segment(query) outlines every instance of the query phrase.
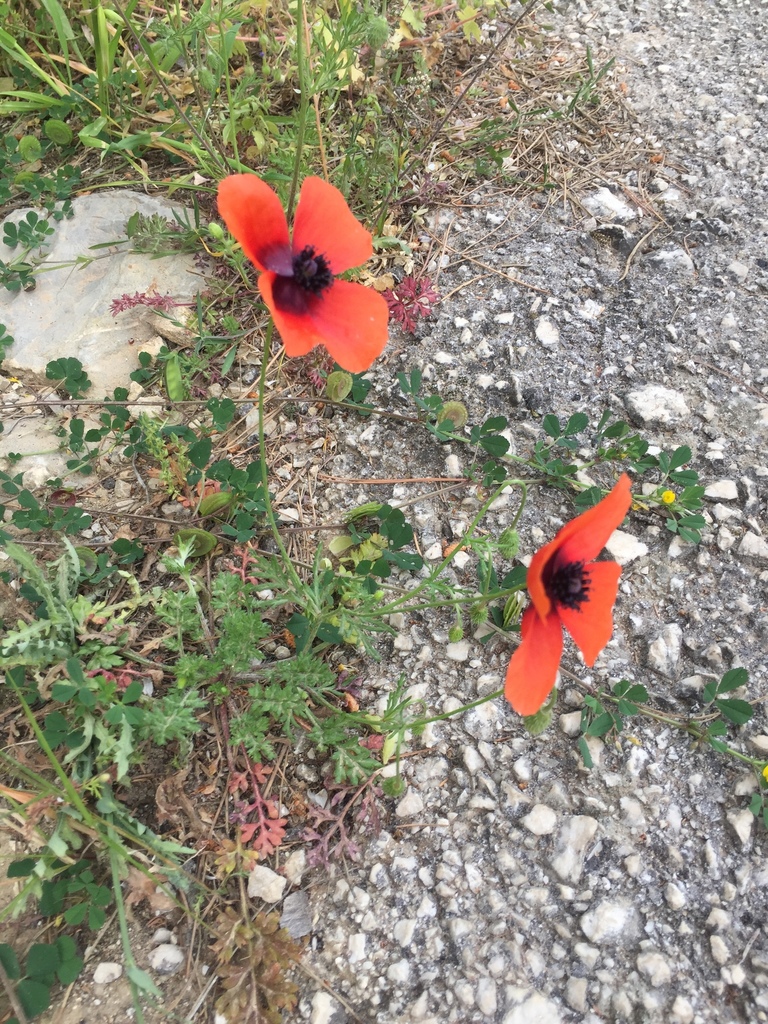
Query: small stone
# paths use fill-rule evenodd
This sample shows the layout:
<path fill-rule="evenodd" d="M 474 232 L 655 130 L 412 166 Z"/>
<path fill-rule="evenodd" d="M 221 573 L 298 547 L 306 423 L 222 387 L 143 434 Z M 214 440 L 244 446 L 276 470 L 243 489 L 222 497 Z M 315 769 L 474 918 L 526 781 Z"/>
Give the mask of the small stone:
<path fill-rule="evenodd" d="M 494 1017 L 497 1010 L 497 986 L 493 978 L 483 977 L 479 979 L 477 986 L 476 1004 L 479 1011 L 488 1017 Z"/>
<path fill-rule="evenodd" d="M 561 730 L 564 734 L 571 737 L 575 737 L 579 735 L 581 731 L 581 721 L 582 715 L 581 711 L 573 711 L 575 712 L 566 713 L 559 716 L 558 723 Z"/>
<path fill-rule="evenodd" d="M 395 940 L 404 948 L 409 946 L 413 939 L 417 922 L 414 918 L 406 918 L 399 921 L 394 925 L 392 934 Z"/>
<path fill-rule="evenodd" d="M 339 1015 L 342 1011 L 340 1004 L 333 999 L 326 991 L 321 991 L 314 994 L 311 1005 L 312 1007 L 309 1024 L 332 1024 L 332 1022 L 339 1019 Z"/>
<path fill-rule="evenodd" d="M 597 819 L 586 815 L 575 815 L 565 819 L 559 833 L 555 853 L 551 860 L 552 868 L 564 882 L 576 882 L 581 878 L 587 849 L 592 842 L 597 831 Z"/>
<path fill-rule="evenodd" d="M 716 907 L 711 910 L 705 923 L 707 927 L 717 930 L 726 930 L 730 928 L 731 924 L 731 918 L 730 914 L 721 908 Z"/>
<path fill-rule="evenodd" d="M 473 775 L 482 770 L 486 767 L 484 760 L 478 751 L 474 746 L 467 745 L 463 748 L 462 755 L 462 759 L 468 771 Z"/>
<path fill-rule="evenodd" d="M 366 934 L 361 932 L 350 935 L 347 942 L 348 958 L 348 963 L 357 963 L 365 959 L 365 952 L 367 940 Z"/>
<path fill-rule="evenodd" d="M 653 951 L 649 951 L 640 954 L 637 958 L 636 964 L 639 972 L 647 977 L 655 988 L 668 983 L 671 979 L 671 971 L 667 962 L 661 954 Z"/>
<path fill-rule="evenodd" d="M 453 991 L 459 1003 L 463 1006 L 468 1009 L 473 1007 L 475 1003 L 474 991 L 471 985 L 466 981 L 459 981 L 454 986 Z"/>
<path fill-rule="evenodd" d="M 387 979 L 395 983 L 403 983 L 407 982 L 410 974 L 410 962 L 406 959 L 402 959 L 391 966 L 387 969 Z"/>
<path fill-rule="evenodd" d="M 744 282 L 749 274 L 749 267 L 743 263 L 738 261 L 734 261 L 728 265 L 727 272 L 733 276 L 738 282 Z"/>
<path fill-rule="evenodd" d="M 764 755 L 768 755 L 768 735 L 758 734 L 759 735 L 752 736 L 749 741 L 757 752 L 759 754 Z"/>
<path fill-rule="evenodd" d="M 172 941 L 173 937 L 173 933 L 167 928 L 160 927 L 154 932 L 151 939 L 151 943 L 154 945 L 158 945 L 162 943 L 168 943 Z"/>
<path fill-rule="evenodd" d="M 286 879 L 264 865 L 257 865 L 250 871 L 248 882 L 248 894 L 249 898 L 261 899 L 268 903 L 276 903 L 281 899 L 287 883 Z"/>
<path fill-rule="evenodd" d="M 649 667 L 670 678 L 674 676 L 676 667 L 680 656 L 683 635 L 681 627 L 674 622 L 664 627 L 660 636 L 655 639 L 649 646 L 647 659 Z"/>
<path fill-rule="evenodd" d="M 530 812 L 521 819 L 521 823 L 533 834 L 539 836 L 551 834 L 555 829 L 557 821 L 557 815 L 551 808 L 543 804 L 535 804 L 532 808 Z"/>
<path fill-rule="evenodd" d="M 692 1005 L 685 997 L 678 995 L 675 999 L 671 1009 L 672 1021 L 676 1024 L 692 1024 L 694 1017 L 694 1010 Z"/>
<path fill-rule="evenodd" d="M 470 651 L 470 646 L 469 642 L 465 640 L 447 644 L 446 651 L 446 655 L 448 659 L 457 662 L 463 662 L 468 660 Z"/>
<path fill-rule="evenodd" d="M 730 958 L 730 953 L 723 939 L 718 935 L 712 935 L 710 938 L 710 947 L 713 958 L 719 966 L 725 966 Z"/>
<path fill-rule="evenodd" d="M 312 930 L 312 915 L 308 895 L 305 891 L 298 891 L 288 895 L 284 901 L 280 921 L 280 926 L 286 929 L 292 938 L 299 938 L 309 934 Z"/>
<path fill-rule="evenodd" d="M 402 818 L 416 815 L 421 813 L 424 808 L 424 803 L 422 798 L 418 792 L 411 788 L 407 792 L 397 805 L 395 812 L 397 816 Z"/>
<path fill-rule="evenodd" d="M 506 311 L 495 315 L 493 319 L 496 324 L 509 325 L 513 323 L 515 318 L 515 314 L 514 311 Z"/>
<path fill-rule="evenodd" d="M 763 538 L 751 532 L 746 532 L 742 540 L 737 553 L 742 556 L 754 558 L 759 561 L 768 562 L 768 542 Z"/>
<path fill-rule="evenodd" d="M 582 198 L 582 202 L 585 208 L 596 217 L 606 220 L 627 223 L 636 219 L 636 211 L 624 200 L 605 187 L 597 188 L 594 193 Z"/>
<path fill-rule="evenodd" d="M 458 942 L 467 936 L 474 933 L 474 928 L 471 922 L 464 918 L 451 918 L 448 924 L 448 929 L 453 941 Z"/>
<path fill-rule="evenodd" d="M 686 904 L 686 897 L 682 890 L 674 883 L 671 882 L 666 885 L 664 892 L 665 900 L 672 910 L 679 910 Z"/>
<path fill-rule="evenodd" d="M 680 247 L 672 246 L 665 249 L 659 250 L 647 257 L 647 261 L 668 272 L 678 272 L 693 275 L 695 271 L 695 264 L 686 251 Z"/>
<path fill-rule="evenodd" d="M 94 969 L 93 980 L 94 984 L 102 984 L 104 985 L 112 983 L 121 977 L 123 970 L 122 965 L 112 962 L 102 962 Z"/>
<path fill-rule="evenodd" d="M 547 317 L 540 317 L 537 321 L 535 327 L 535 335 L 544 348 L 553 348 L 557 346 L 560 336 L 559 330 L 552 320 Z"/>
<path fill-rule="evenodd" d="M 718 549 L 723 552 L 731 551 L 736 542 L 736 537 L 727 526 L 721 525 L 717 531 L 716 542 Z"/>
<path fill-rule="evenodd" d="M 727 817 L 728 822 L 731 826 L 743 845 L 747 845 L 751 838 L 751 832 L 755 817 L 749 809 L 745 808 L 740 810 L 728 812 Z"/>
<path fill-rule="evenodd" d="M 565 994 L 565 999 L 568 1005 L 575 1011 L 582 1014 L 586 1012 L 587 1008 L 587 978 L 572 976 L 567 983 Z"/>
<path fill-rule="evenodd" d="M 623 813 L 624 821 L 631 827 L 646 828 L 646 823 L 643 805 L 636 798 L 624 796 L 619 800 L 620 806 Z"/>
<path fill-rule="evenodd" d="M 728 479 L 722 479 L 706 486 L 704 493 L 705 497 L 715 500 L 719 500 L 723 501 L 730 500 L 736 500 L 738 497 L 738 489 L 735 481 Z"/>
<path fill-rule="evenodd" d="M 292 852 L 286 859 L 283 865 L 283 871 L 288 882 L 293 886 L 299 885 L 307 866 L 307 861 L 305 849 L 300 849 Z"/>
<path fill-rule="evenodd" d="M 643 388 L 630 392 L 625 399 L 625 404 L 628 410 L 642 425 L 649 426 L 655 425 L 664 426 L 674 425 L 691 415 L 683 393 L 657 385 L 647 385 Z"/>
<path fill-rule="evenodd" d="M 581 916 L 580 923 L 583 932 L 590 941 L 600 945 L 616 945 L 636 934 L 638 925 L 636 911 L 629 905 L 608 900 L 603 900 L 598 905 Z"/>
<path fill-rule="evenodd" d="M 623 862 L 627 872 L 630 877 L 638 877 L 642 870 L 642 860 L 638 854 L 632 854 L 624 858 Z"/>
<path fill-rule="evenodd" d="M 509 986 L 507 990 L 508 1003 L 513 1005 L 503 1019 L 501 1024 L 561 1024 L 562 1020 L 557 1004 L 540 993 L 527 988 Z"/>
<path fill-rule="evenodd" d="M 184 963 L 185 959 L 185 954 L 178 946 L 166 943 L 156 946 L 149 954 L 148 959 L 150 967 L 158 974 L 168 975 L 176 973 Z"/>
<path fill-rule="evenodd" d="M 626 565 L 638 558 L 644 557 L 648 552 L 648 546 L 627 532 L 617 529 L 609 538 L 605 546 L 612 559 L 622 566 Z"/>

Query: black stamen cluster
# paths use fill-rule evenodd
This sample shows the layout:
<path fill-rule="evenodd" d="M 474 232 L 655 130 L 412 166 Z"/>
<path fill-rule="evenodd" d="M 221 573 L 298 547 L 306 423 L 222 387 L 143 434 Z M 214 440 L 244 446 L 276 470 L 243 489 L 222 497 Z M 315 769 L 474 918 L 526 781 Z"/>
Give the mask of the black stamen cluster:
<path fill-rule="evenodd" d="M 580 605 L 588 600 L 590 585 L 589 575 L 584 571 L 585 562 L 574 562 L 557 565 L 544 581 L 545 589 L 551 601 L 555 604 L 574 610 L 579 610 Z"/>
<path fill-rule="evenodd" d="M 293 280 L 303 289 L 315 295 L 319 295 L 330 286 L 333 280 L 333 276 L 326 257 L 318 254 L 312 246 L 306 246 L 301 251 L 293 257 Z"/>

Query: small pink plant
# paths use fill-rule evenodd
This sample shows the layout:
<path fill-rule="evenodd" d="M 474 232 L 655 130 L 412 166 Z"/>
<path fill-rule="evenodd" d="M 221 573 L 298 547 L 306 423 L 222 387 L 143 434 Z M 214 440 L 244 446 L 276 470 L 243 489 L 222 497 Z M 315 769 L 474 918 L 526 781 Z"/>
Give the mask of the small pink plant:
<path fill-rule="evenodd" d="M 169 312 L 177 305 L 170 295 L 160 295 L 137 292 L 133 295 L 124 294 L 118 298 L 113 300 L 110 306 L 110 311 L 113 317 L 124 311 L 140 306 L 145 306 L 162 311 Z"/>
<path fill-rule="evenodd" d="M 432 312 L 434 304 L 439 301 L 440 297 L 433 287 L 431 280 L 427 277 L 418 278 L 412 275 L 407 275 L 392 289 L 387 289 L 383 294 L 388 306 L 390 314 L 402 327 L 406 331 L 414 334 L 417 319 L 428 317 Z"/>

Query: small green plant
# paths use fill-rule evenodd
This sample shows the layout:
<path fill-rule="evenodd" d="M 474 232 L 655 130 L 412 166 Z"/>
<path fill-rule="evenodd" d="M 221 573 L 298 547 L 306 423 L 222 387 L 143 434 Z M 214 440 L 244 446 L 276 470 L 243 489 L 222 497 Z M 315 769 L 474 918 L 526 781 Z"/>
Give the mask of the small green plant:
<path fill-rule="evenodd" d="M 75 941 L 69 935 L 61 935 L 53 943 L 34 943 L 28 950 L 23 968 L 12 947 L 5 943 L 0 943 L 0 964 L 9 983 L 6 987 L 6 994 L 15 1013 L 9 1020 L 9 1024 L 19 1024 L 40 1015 L 50 1006 L 52 988 L 57 983 L 63 986 L 71 985 L 78 978 L 83 966 L 83 958 L 77 954 Z"/>

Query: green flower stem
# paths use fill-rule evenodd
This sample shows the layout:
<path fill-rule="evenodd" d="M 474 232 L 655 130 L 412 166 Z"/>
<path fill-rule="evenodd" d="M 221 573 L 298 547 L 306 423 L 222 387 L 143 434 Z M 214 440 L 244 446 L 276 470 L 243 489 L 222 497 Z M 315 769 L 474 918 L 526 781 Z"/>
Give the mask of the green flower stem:
<path fill-rule="evenodd" d="M 133 1006 L 137 1024 L 144 1024 L 144 1016 L 140 998 L 140 991 L 158 998 L 162 995 L 145 972 L 139 970 L 133 955 L 121 885 L 121 867 L 124 863 L 115 839 L 115 846 L 110 846 L 109 856 L 116 910 L 122 947 L 127 969 L 126 973 L 133 998 Z M 141 985 L 137 983 L 137 974 L 141 979 Z"/>
<path fill-rule="evenodd" d="M 451 711 L 427 718 L 417 719 L 409 723 L 403 728 L 402 732 L 421 729 L 427 725 L 435 722 L 444 721 L 496 699 L 504 695 L 504 687 L 485 696 Z"/>
<path fill-rule="evenodd" d="M 294 159 L 293 173 L 286 210 L 287 218 L 290 224 L 297 191 L 302 159 L 305 132 L 309 106 L 307 66 L 304 43 L 305 21 L 305 13 L 304 0 L 297 0 L 296 27 L 297 36 L 296 45 L 296 53 L 300 98 L 297 122 L 296 149 Z"/>
<path fill-rule="evenodd" d="M 259 424 L 258 428 L 260 471 L 265 512 L 273 538 L 279 550 L 283 564 L 295 587 L 298 595 L 303 593 L 305 588 L 289 556 L 281 538 L 269 491 L 269 479 L 264 426 L 266 377 L 271 351 L 271 345 L 274 329 L 274 321 L 270 318 L 264 340 L 264 346 L 259 383 L 258 400 Z"/>
<path fill-rule="evenodd" d="M 507 479 L 501 483 L 481 506 L 462 538 L 462 542 L 470 539 L 491 505 L 507 487 L 514 486 L 520 487 L 522 492 L 520 504 L 513 523 L 517 523 L 527 500 L 528 482 L 518 479 Z M 378 609 L 380 615 L 390 614 L 401 609 L 406 602 L 417 594 L 431 586 L 442 574 L 446 567 L 450 564 L 461 545 L 457 545 L 427 577 L 418 586 Z"/>

